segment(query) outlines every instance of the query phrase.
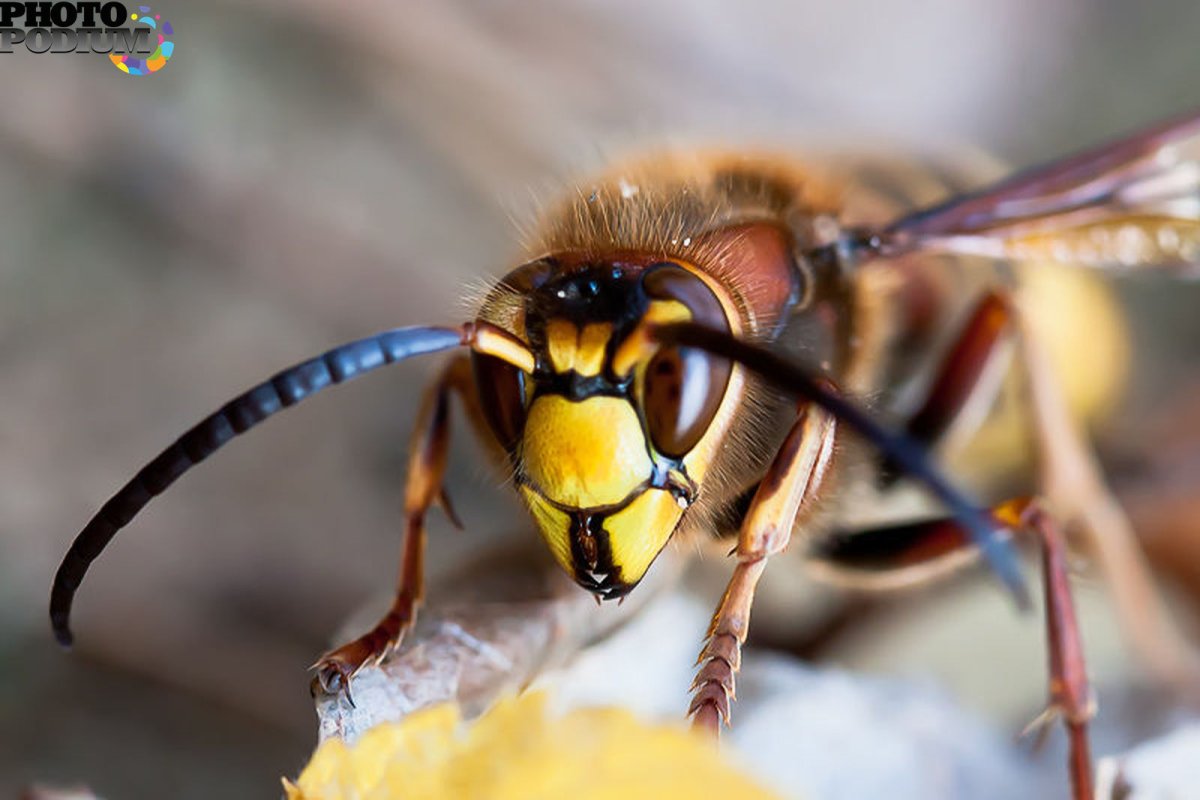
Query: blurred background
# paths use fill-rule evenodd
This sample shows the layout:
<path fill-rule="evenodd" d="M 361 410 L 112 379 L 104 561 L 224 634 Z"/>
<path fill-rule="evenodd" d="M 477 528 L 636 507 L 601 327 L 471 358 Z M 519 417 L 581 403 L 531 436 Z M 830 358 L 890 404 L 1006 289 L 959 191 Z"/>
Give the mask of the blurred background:
<path fill-rule="evenodd" d="M 335 343 L 396 325 L 461 320 L 464 293 L 508 268 L 517 251 L 518 227 L 571 176 L 642 145 L 694 141 L 790 148 L 812 138 L 854 138 L 928 150 L 958 144 L 982 147 L 1015 164 L 1034 163 L 1200 104 L 1200 6 L 1186 2 L 845 2 L 503 3 L 257 0 L 154 6 L 175 28 L 176 53 L 162 72 L 139 79 L 119 73 L 102 56 L 0 55 L 0 627 L 0 798 L 30 781 L 86 782 L 107 797 L 256 797 L 277 795 L 279 774 L 295 774 L 315 741 L 306 669 L 348 613 L 394 580 L 406 436 L 430 363 L 414 363 L 319 397 L 235 443 L 149 508 L 98 563 L 77 598 L 77 648 L 66 656 L 52 644 L 44 611 L 53 570 L 74 535 L 104 499 L 179 432 L 247 385 Z M 1160 407 L 1184 387 L 1196 342 L 1196 290 L 1147 279 L 1122 287 L 1127 305 L 1140 315 L 1134 352 L 1156 366 L 1132 396 Z M 435 576 L 498 531 L 521 526 L 519 511 L 464 435 L 455 442 L 450 482 L 468 533 L 434 521 L 430 569 Z M 932 669 L 986 713 L 988 673 L 978 661 L 947 662 L 960 632 L 935 613 L 920 618 L 928 643 L 945 641 Z M 876 632 L 841 645 L 842 661 L 884 671 L 912 666 L 890 646 L 907 639 Z M 1034 714 L 1044 677 L 1031 666 L 1030 693 L 999 716 L 1007 723 Z M 1024 644 L 1039 654 L 1041 630 L 1022 623 Z M 1009 608 L 991 591 L 985 604 L 1003 619 Z M 1088 624 L 1112 640 L 1103 616 Z"/>

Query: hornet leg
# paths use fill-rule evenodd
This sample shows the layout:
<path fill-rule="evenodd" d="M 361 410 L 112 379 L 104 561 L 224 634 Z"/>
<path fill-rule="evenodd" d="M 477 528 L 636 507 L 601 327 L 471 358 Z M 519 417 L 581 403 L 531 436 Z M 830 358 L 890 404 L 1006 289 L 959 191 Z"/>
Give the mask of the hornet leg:
<path fill-rule="evenodd" d="M 746 639 L 755 589 L 770 556 L 786 548 L 799 513 L 810 505 L 818 492 L 832 457 L 836 427 L 834 419 L 829 413 L 814 405 L 805 404 L 759 487 L 742 523 L 736 548 L 737 563 L 730 581 L 710 624 L 706 639 L 697 661 L 701 666 L 692 685 L 693 698 L 688 711 L 695 727 L 719 733 L 721 722 L 729 723 L 731 702 L 735 698 L 734 677 L 740 666 L 741 648 Z"/>
<path fill-rule="evenodd" d="M 1084 653 L 1070 589 L 1065 541 L 1052 516 L 1039 503 L 1017 498 L 991 510 L 997 525 L 1015 535 L 1034 536 L 1040 545 L 1043 567 L 1050 696 L 1047 708 L 1026 730 L 1037 730 L 1061 717 L 1068 735 L 1070 752 L 1068 766 L 1075 800 L 1091 800 L 1093 776 L 1087 725 L 1095 710 L 1086 673 Z M 842 586 L 876 589 L 909 586 L 952 571 L 955 567 L 978 559 L 969 538 L 953 518 L 922 521 L 828 538 L 812 552 L 814 575 Z"/>
<path fill-rule="evenodd" d="M 961 331 L 945 355 L 920 407 L 916 409 L 905 423 L 905 432 L 930 449 L 943 442 L 951 428 L 970 428 L 986 411 L 998 387 L 1011 350 L 1011 325 L 1007 301 L 997 293 L 987 293 L 976 305 Z M 888 488 L 900 475 L 894 464 L 885 460 L 880 471 L 880 488 Z"/>
<path fill-rule="evenodd" d="M 450 505 L 443 486 L 449 439 L 449 401 L 452 390 L 470 396 L 470 371 L 468 357 L 458 356 L 448 364 L 426 396 L 411 442 L 404 505 L 406 521 L 397 591 L 391 608 L 372 630 L 360 637 L 323 655 L 314 666 L 320 686 L 325 692 L 349 691 L 349 681 L 364 665 L 377 663 L 398 646 L 415 621 L 424 591 L 425 516 L 430 507 L 439 503 L 455 525 L 461 526 Z"/>
<path fill-rule="evenodd" d="M 1107 486 L 1087 439 L 1069 412 L 1046 355 L 1015 302 L 1004 292 L 992 291 L 981 299 L 954 345 L 946 355 L 925 400 L 905 425 L 908 433 L 930 446 L 938 444 L 952 425 L 969 424 L 976 413 L 992 395 L 984 385 L 1000 375 L 991 365 L 1003 364 L 1004 345 L 1016 339 L 1018 360 L 1029 393 L 1033 428 L 1039 460 L 1038 493 L 1053 510 L 1068 536 L 1081 535 L 1095 554 L 1114 597 L 1122 628 L 1137 653 L 1158 679 L 1200 702 L 1200 659 L 1178 630 L 1154 584 L 1151 571 L 1126 515 Z M 886 486 L 895 476 L 895 470 L 885 463 L 880 480 Z"/>
<path fill-rule="evenodd" d="M 1110 586 L 1125 635 L 1155 676 L 1192 700 L 1200 702 L 1200 660 L 1174 622 L 1154 584 L 1151 570 L 1129 521 L 1106 484 L 1094 454 L 1077 424 L 1070 416 L 1045 353 L 1017 307 L 1013 308 L 1019 334 L 1019 353 L 1031 399 L 1040 466 L 1042 492 L 1068 536 L 1080 533 L 1093 551 Z"/>
<path fill-rule="evenodd" d="M 1061 717 L 1067 732 L 1069 744 L 1068 768 L 1071 780 L 1074 800 L 1090 800 L 1094 796 L 1092 759 L 1087 725 L 1095 712 L 1095 703 L 1089 688 L 1083 648 L 1069 585 L 1066 541 L 1051 515 L 1034 505 L 1022 516 L 1026 526 L 1038 539 L 1042 554 L 1047 638 L 1050 675 L 1050 696 L 1047 710 L 1030 724 L 1030 728 L 1037 728 Z"/>

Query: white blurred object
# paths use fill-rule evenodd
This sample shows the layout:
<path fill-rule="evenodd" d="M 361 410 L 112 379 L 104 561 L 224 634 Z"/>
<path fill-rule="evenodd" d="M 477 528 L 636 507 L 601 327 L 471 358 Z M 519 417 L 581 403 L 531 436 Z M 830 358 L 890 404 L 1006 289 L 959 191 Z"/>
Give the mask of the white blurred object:
<path fill-rule="evenodd" d="M 1143 743 L 1125 754 L 1101 759 L 1097 767 L 1097 798 L 1117 800 L 1186 800 L 1200 797 L 1200 723 L 1194 722 L 1162 737 Z"/>
<path fill-rule="evenodd" d="M 740 765 L 786 797 L 831 799 L 874 798 L 1008 798 L 1052 795 L 1056 775 L 1021 752 L 1010 738 L 954 704 L 944 693 L 924 682 L 866 677 L 835 669 L 816 669 L 795 659 L 747 649 L 739 679 L 731 733 L 726 736 Z M 617 634 L 585 651 L 567 668 L 544 675 L 536 685 L 549 690 L 562 706 L 620 705 L 657 719 L 681 719 L 687 704 L 695 654 L 710 614 L 707 603 L 693 595 L 678 591 L 660 598 Z"/>

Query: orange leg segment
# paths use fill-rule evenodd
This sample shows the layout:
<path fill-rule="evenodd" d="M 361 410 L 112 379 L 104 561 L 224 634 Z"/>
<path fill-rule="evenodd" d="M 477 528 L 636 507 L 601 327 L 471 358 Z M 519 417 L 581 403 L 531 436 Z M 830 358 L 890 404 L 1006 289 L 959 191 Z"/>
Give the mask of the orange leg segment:
<path fill-rule="evenodd" d="M 349 681 L 364 665 L 377 663 L 398 646 L 414 623 L 424 592 L 425 517 L 431 506 L 440 505 L 456 526 L 462 527 L 450 504 L 443 485 L 449 441 L 449 401 L 451 392 L 458 390 L 465 398 L 471 395 L 471 376 L 468 357 L 459 356 L 449 363 L 427 394 L 411 443 L 404 504 L 406 523 L 403 541 L 397 592 L 391 607 L 381 620 L 366 634 L 323 655 L 314 666 L 321 688 L 327 692 L 345 691 L 349 697 Z"/>
<path fill-rule="evenodd" d="M 798 516 L 809 506 L 818 493 L 832 457 L 837 423 L 831 415 L 814 405 L 805 404 L 760 485 L 742 524 L 736 549 L 737 563 L 730 581 L 714 615 L 697 662 L 701 666 L 692 685 L 693 698 L 688 711 L 695 727 L 718 733 L 722 722 L 729 724 L 731 706 L 735 693 L 735 675 L 740 667 L 741 649 L 747 637 L 754 593 L 770 556 L 786 548 Z"/>

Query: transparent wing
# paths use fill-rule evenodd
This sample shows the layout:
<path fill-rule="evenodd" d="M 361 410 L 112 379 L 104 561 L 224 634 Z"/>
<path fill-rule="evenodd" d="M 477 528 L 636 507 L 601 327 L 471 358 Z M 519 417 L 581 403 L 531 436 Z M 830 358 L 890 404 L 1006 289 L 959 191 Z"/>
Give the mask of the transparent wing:
<path fill-rule="evenodd" d="M 1049 259 L 1103 269 L 1130 269 L 1151 266 L 1169 268 L 1200 278 L 1200 112 L 1195 112 L 1068 158 L 1030 169 L 986 188 L 903 217 L 877 234 L 869 246 L 886 256 L 919 250 L 975 254 L 1001 258 Z"/>

